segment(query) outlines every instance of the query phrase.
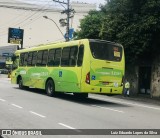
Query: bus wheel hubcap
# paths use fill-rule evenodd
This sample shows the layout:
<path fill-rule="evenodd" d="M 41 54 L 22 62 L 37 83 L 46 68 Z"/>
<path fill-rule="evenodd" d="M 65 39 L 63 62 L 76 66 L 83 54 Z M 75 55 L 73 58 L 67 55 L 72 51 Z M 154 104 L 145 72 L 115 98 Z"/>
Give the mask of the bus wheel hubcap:
<path fill-rule="evenodd" d="M 48 86 L 48 92 L 51 93 L 52 93 L 53 89 L 52 85 L 49 83 Z"/>

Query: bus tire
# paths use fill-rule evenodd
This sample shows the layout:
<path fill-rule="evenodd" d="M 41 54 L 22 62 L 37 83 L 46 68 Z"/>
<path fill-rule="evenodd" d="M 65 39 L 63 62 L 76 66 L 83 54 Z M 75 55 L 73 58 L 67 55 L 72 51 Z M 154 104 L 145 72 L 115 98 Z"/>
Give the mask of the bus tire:
<path fill-rule="evenodd" d="M 55 96 L 55 87 L 54 82 L 50 79 L 49 79 L 46 84 L 45 90 L 46 90 L 47 95 L 52 97 Z"/>
<path fill-rule="evenodd" d="M 22 77 L 19 77 L 18 82 L 20 90 L 21 89 L 23 89 L 24 88 L 23 83 Z"/>

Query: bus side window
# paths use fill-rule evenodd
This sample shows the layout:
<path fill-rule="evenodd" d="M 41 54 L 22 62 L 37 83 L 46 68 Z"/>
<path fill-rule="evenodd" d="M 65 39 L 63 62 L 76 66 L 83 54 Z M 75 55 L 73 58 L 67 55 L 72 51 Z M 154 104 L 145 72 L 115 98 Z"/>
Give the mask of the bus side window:
<path fill-rule="evenodd" d="M 48 61 L 47 65 L 50 66 L 54 66 L 54 59 L 55 53 L 55 49 L 52 49 L 50 50 L 49 51 L 48 57 Z"/>
<path fill-rule="evenodd" d="M 83 60 L 84 50 L 84 46 L 82 44 L 79 48 L 78 58 L 77 62 L 77 66 L 82 66 Z"/>
<path fill-rule="evenodd" d="M 43 51 L 43 54 L 42 58 L 43 56 L 41 64 L 42 66 L 46 66 L 48 57 L 48 50 L 44 50 L 46 51 Z"/>
<path fill-rule="evenodd" d="M 25 53 L 21 53 L 23 54 L 20 54 L 20 57 L 19 66 L 23 66 L 24 62 L 24 59 Z"/>
<path fill-rule="evenodd" d="M 69 62 L 69 66 L 75 66 L 76 64 L 77 56 L 78 50 L 78 46 L 73 46 L 75 47 L 71 47 L 70 54 Z"/>
<path fill-rule="evenodd" d="M 27 66 L 28 58 L 28 53 L 25 53 L 23 66 Z"/>
<path fill-rule="evenodd" d="M 37 58 L 37 51 L 33 52 L 32 65 L 33 66 L 37 65 L 36 64 Z"/>
<path fill-rule="evenodd" d="M 41 66 L 42 58 L 43 51 L 38 51 L 37 58 L 36 66 Z"/>
<path fill-rule="evenodd" d="M 61 48 L 59 48 L 55 50 L 55 61 L 54 59 L 55 65 L 53 66 L 59 66 L 60 64 L 61 52 Z"/>
<path fill-rule="evenodd" d="M 32 64 L 32 58 L 33 52 L 29 52 L 28 57 L 27 66 L 31 66 Z"/>
<path fill-rule="evenodd" d="M 64 48 L 63 48 L 62 52 L 61 65 L 62 66 L 69 66 L 69 59 L 70 51 L 70 47 L 66 47 Z"/>

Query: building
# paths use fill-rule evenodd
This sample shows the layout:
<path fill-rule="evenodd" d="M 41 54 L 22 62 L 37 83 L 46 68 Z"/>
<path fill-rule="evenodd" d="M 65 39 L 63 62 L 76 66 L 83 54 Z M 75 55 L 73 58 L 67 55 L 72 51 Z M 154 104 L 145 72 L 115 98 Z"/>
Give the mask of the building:
<path fill-rule="evenodd" d="M 59 5 L 61 4 L 56 3 L 51 0 L 50 2 L 47 2 L 43 5 L 37 5 L 37 1 L 32 1 L 32 4 L 28 3 L 21 2 L 17 0 L 1 0 L 0 5 L 0 16 L 2 20 L 1 19 L 0 26 L 0 46 L 3 45 L 8 45 L 7 38 L 8 40 L 8 29 L 9 27 L 14 28 L 19 28 L 24 29 L 24 35 L 23 46 L 24 48 L 38 45 L 53 42 L 61 41 L 65 41 L 65 40 L 64 36 L 66 31 L 66 27 L 64 27 L 60 26 L 59 20 L 62 18 L 66 18 L 66 15 L 61 13 L 64 9 L 65 8 Z M 95 4 L 91 4 L 74 2 L 70 4 L 72 5 L 71 6 L 75 11 L 74 17 L 70 19 L 70 27 L 75 29 L 74 30 L 78 29 L 78 28 L 80 24 L 80 19 L 84 18 L 84 17 L 90 10 L 95 9 L 96 9 L 96 5 Z M 52 21 L 46 19 L 42 17 L 46 16 L 53 20 Z M 59 30 L 60 29 L 64 35 L 63 36 Z"/>
<path fill-rule="evenodd" d="M 152 66 L 151 71 L 151 96 L 154 97 L 159 97 L 160 99 L 160 54 L 159 54 L 155 56 Z"/>

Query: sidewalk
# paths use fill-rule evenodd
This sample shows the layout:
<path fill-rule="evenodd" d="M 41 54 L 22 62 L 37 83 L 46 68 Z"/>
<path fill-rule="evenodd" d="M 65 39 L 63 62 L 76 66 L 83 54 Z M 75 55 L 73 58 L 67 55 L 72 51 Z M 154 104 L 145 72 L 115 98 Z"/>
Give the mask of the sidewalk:
<path fill-rule="evenodd" d="M 124 95 L 117 95 L 113 97 L 123 99 L 130 101 L 134 101 L 134 102 L 138 101 L 139 102 L 143 102 L 145 104 L 152 103 L 153 104 L 160 105 L 160 98 L 152 98 L 150 97 L 152 96 L 143 94 L 140 94 L 136 95 L 128 97 L 124 97 Z"/>
<path fill-rule="evenodd" d="M 1 79 L 6 80 L 11 80 L 11 78 L 8 78 L 8 74 L 0 74 L 0 81 Z"/>

